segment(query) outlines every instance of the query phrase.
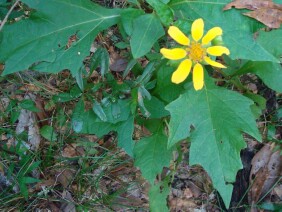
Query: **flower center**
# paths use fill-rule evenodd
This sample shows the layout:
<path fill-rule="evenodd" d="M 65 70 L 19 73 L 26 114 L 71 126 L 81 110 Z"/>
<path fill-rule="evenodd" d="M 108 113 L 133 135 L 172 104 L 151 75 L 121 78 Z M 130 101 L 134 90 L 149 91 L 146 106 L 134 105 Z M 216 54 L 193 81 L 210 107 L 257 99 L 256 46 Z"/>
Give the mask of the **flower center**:
<path fill-rule="evenodd" d="M 195 42 L 191 43 L 190 47 L 187 49 L 189 58 L 193 61 L 196 62 L 202 61 L 204 57 L 206 54 L 206 49 L 202 47 L 200 43 L 196 43 Z"/>

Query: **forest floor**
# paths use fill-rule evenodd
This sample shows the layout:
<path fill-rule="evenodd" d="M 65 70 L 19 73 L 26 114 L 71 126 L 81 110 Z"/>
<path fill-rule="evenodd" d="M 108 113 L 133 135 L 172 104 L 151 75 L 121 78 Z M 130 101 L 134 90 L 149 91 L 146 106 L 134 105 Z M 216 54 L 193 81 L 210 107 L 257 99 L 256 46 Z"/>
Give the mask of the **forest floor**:
<path fill-rule="evenodd" d="M 134 161 L 121 149 L 117 147 L 117 137 L 114 131 L 102 137 L 98 137 L 94 135 L 82 135 L 74 132 L 71 125 L 71 116 L 76 103 L 75 94 L 76 82 L 68 70 L 64 70 L 58 74 L 49 74 L 27 71 L 13 74 L 0 78 L 0 211 L 61 211 L 65 212 L 84 211 L 149 211 L 149 200 L 148 196 L 149 184 L 143 179 L 140 171 L 134 165 Z M 282 95 L 270 90 L 256 77 L 252 75 L 248 75 L 240 80 L 248 84 L 250 89 L 255 93 L 261 94 L 267 101 L 266 108 L 257 123 L 264 137 L 264 142 L 260 143 L 249 137 L 245 136 L 248 147 L 241 152 L 241 156 L 244 168 L 238 172 L 234 188 L 229 211 L 282 211 L 282 159 L 281 155 L 282 147 Z M 170 182 L 171 190 L 167 200 L 170 211 L 227 211 L 220 197 L 214 188 L 208 175 L 200 166 L 189 166 L 189 143 L 183 142 L 182 146 L 183 154 L 183 162 L 172 161 L 170 167 L 165 167 L 159 180 L 169 172 L 175 172 Z M 109 32 L 99 35 L 93 44 L 93 53 L 98 45 L 107 49 L 110 55 L 110 70 L 114 77 L 119 80 L 122 71 L 128 62 L 123 56 L 127 50 L 116 48 L 114 44 L 120 36 L 113 27 Z M 137 139 L 146 133 L 146 129 L 136 125 L 133 136 Z M 89 79 L 94 83 L 100 76 L 95 70 Z M 66 101 L 57 102 L 58 97 L 65 97 Z M 0 63 L 0 75 L 4 67 Z M 142 63 L 147 64 L 145 59 Z"/>

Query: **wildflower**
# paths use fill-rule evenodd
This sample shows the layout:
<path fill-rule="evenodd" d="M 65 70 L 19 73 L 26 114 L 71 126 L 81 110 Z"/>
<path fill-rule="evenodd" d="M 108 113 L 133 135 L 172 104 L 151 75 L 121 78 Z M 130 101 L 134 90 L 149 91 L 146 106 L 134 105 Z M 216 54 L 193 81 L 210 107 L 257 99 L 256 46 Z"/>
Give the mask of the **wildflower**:
<path fill-rule="evenodd" d="M 215 27 L 211 29 L 203 36 L 204 32 L 204 22 L 201 18 L 194 21 L 191 28 L 192 41 L 178 28 L 174 26 L 169 26 L 168 34 L 178 43 L 184 46 L 184 48 L 178 48 L 170 49 L 162 48 L 160 51 L 163 56 L 168 59 L 174 60 L 178 60 L 183 59 L 176 70 L 172 76 L 172 82 L 178 84 L 184 81 L 188 76 L 193 66 L 193 83 L 195 90 L 201 90 L 204 84 L 204 72 L 203 67 L 200 63 L 206 63 L 212 66 L 220 68 L 226 68 L 225 66 L 211 59 L 208 55 L 215 56 L 220 56 L 224 54 L 230 55 L 228 48 L 221 46 L 212 46 L 211 41 L 217 37 L 222 35 L 222 29 L 219 27 Z"/>

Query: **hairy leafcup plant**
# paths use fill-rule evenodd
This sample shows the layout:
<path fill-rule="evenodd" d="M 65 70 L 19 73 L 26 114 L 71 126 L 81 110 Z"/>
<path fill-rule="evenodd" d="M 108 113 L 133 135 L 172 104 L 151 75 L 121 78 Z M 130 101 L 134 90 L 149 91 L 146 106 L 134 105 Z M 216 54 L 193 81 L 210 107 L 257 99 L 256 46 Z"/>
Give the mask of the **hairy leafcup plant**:
<path fill-rule="evenodd" d="M 223 11 L 224 6 L 231 0 L 197 0 L 193 1 L 181 0 L 153 0 L 131 3 L 130 8 L 116 9 L 106 9 L 88 0 L 22 0 L 20 4 L 25 5 L 27 17 L 23 17 L 18 21 L 7 22 L 1 31 L 0 62 L 6 65 L 2 75 L 24 70 L 55 73 L 68 68 L 79 84 L 74 95 L 69 93 L 67 101 L 78 100 L 72 115 L 72 126 L 75 133 L 94 134 L 100 137 L 112 131 L 117 133 L 118 145 L 134 158 L 136 166 L 140 168 L 143 175 L 151 184 L 150 197 L 150 206 L 153 211 L 167 211 L 166 200 L 169 190 L 168 178 L 156 182 L 156 176 L 161 173 L 164 167 L 169 167 L 172 157 L 173 151 L 179 151 L 180 142 L 190 142 L 189 165 L 199 164 L 207 171 L 212 180 L 214 186 L 228 208 L 237 171 L 242 168 L 240 151 L 247 146 L 242 133 L 246 133 L 261 142 L 261 136 L 255 122 L 263 108 L 260 95 L 252 93 L 240 80 L 240 76 L 249 73 L 257 75 L 268 87 L 282 93 L 282 83 L 281 56 L 282 52 L 281 35 L 281 28 L 269 31 L 264 25 L 251 18 L 244 16 L 240 10 L 234 9 Z M 122 79 L 117 80 L 109 70 L 109 55 L 105 49 L 99 49 L 91 56 L 89 50 L 91 45 L 98 34 L 114 25 L 118 27 L 125 48 L 130 46 L 130 52 L 126 58 L 129 62 L 123 73 Z M 133 137 L 134 125 L 140 125 L 148 130 L 147 136 Z M 99 67 L 101 76 L 95 84 L 86 79 Z M 86 72 L 84 60 L 90 54 L 90 73 Z M 85 101 L 92 101 L 92 109 L 86 109 Z M 146 66 L 141 66 L 140 58 L 145 58 L 148 62 Z M 102 96 L 95 94 L 102 91 Z"/>

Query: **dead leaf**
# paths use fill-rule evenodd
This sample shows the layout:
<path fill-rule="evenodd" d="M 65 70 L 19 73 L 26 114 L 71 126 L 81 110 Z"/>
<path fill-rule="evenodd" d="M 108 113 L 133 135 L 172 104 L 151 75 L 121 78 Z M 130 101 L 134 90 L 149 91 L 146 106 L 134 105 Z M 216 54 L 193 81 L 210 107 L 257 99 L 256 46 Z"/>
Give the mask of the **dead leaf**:
<path fill-rule="evenodd" d="M 28 134 L 28 141 L 29 142 L 25 143 L 26 147 L 32 150 L 38 150 L 40 143 L 41 138 L 40 137 L 39 128 L 37 123 L 36 116 L 34 112 L 23 109 L 22 109 L 19 116 L 18 121 L 18 123 L 16 129 L 16 134 L 20 134 L 26 130 L 27 128 Z M 34 100 L 35 98 L 35 96 L 31 94 L 25 96 L 25 99 L 30 99 Z"/>
<path fill-rule="evenodd" d="M 60 208 L 62 212 L 76 212 L 76 210 L 73 198 L 72 197 L 71 193 L 66 190 L 64 190 L 62 194 L 62 198 L 67 201 L 63 203 Z"/>
<path fill-rule="evenodd" d="M 273 144 L 268 144 L 263 147 L 254 157 L 252 161 L 252 168 L 250 174 L 250 181 L 251 187 L 248 194 L 248 200 L 250 204 L 254 204 L 264 195 L 270 190 L 277 181 L 277 180 L 282 173 L 282 157 L 279 151 L 274 152 L 273 150 L 276 144 L 272 143 Z"/>
<path fill-rule="evenodd" d="M 172 198 L 174 199 L 169 199 L 169 203 L 167 204 L 171 207 L 169 207 L 171 211 L 192 211 L 198 207 L 196 203 L 195 204 L 195 200 L 191 199 L 179 198 Z"/>
<path fill-rule="evenodd" d="M 83 148 L 84 147 L 79 146 L 75 144 L 68 144 L 63 150 L 62 155 L 63 157 L 70 158 L 81 156 L 82 156 L 86 153 L 85 152 Z"/>
<path fill-rule="evenodd" d="M 125 70 L 127 66 L 128 62 L 128 61 L 122 58 L 118 59 L 111 64 L 110 66 L 110 70 L 116 72 L 121 72 Z"/>
<path fill-rule="evenodd" d="M 246 13 L 242 13 L 247 16 L 255 19 L 261 22 L 267 26 L 271 28 L 279 28 L 281 23 L 282 23 L 282 10 L 275 9 L 269 8 L 262 8 L 260 9 Z"/>
<path fill-rule="evenodd" d="M 274 191 L 277 196 L 278 196 L 281 201 L 282 201 L 282 184 L 279 185 L 274 188 Z"/>
<path fill-rule="evenodd" d="M 49 125 L 48 120 L 49 115 L 46 112 L 44 108 L 46 108 L 42 105 L 44 105 L 44 102 L 42 98 L 38 96 L 37 96 L 35 100 L 35 103 L 36 107 L 41 111 L 37 112 L 36 113 L 37 117 L 40 122 L 41 126 L 48 125 Z"/>
<path fill-rule="evenodd" d="M 41 91 L 41 88 L 35 85 L 30 83 L 31 84 L 26 84 L 20 87 L 19 90 L 24 91 L 34 92 L 38 92 Z"/>
<path fill-rule="evenodd" d="M 254 10 L 262 8 L 273 8 L 275 4 L 271 1 L 273 0 L 236 0 L 226 5 L 223 9 L 224 10 L 228 10 L 234 7 L 238 9 L 245 9 Z"/>
<path fill-rule="evenodd" d="M 282 23 L 282 5 L 273 3 L 272 0 L 236 0 L 224 6 L 223 10 L 227 10 L 232 8 L 233 7 L 237 8 L 238 9 L 245 9 L 254 10 L 243 14 L 247 16 L 255 19 L 261 22 L 267 26 L 271 28 L 279 28 L 281 23 Z"/>
<path fill-rule="evenodd" d="M 67 188 L 69 185 L 73 180 L 75 173 L 75 171 L 70 169 L 66 169 L 58 171 L 57 172 L 56 177 L 57 175 L 57 180 L 61 183 L 64 188 Z"/>

